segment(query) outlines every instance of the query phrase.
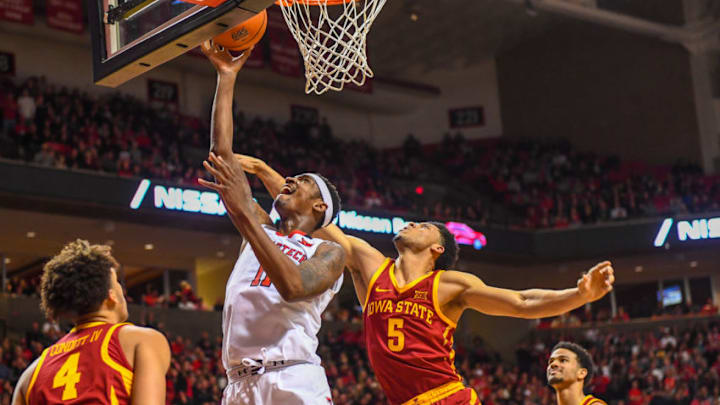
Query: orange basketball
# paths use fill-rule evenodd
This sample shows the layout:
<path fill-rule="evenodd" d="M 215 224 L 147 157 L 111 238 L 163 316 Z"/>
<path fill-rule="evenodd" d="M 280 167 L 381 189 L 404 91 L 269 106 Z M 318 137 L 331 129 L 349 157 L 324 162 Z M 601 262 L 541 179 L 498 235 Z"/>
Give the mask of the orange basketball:
<path fill-rule="evenodd" d="M 258 43 L 262 38 L 266 30 L 267 24 L 267 14 L 264 9 L 262 12 L 220 35 L 216 36 L 213 40 L 214 43 L 233 51 L 243 51 Z"/>

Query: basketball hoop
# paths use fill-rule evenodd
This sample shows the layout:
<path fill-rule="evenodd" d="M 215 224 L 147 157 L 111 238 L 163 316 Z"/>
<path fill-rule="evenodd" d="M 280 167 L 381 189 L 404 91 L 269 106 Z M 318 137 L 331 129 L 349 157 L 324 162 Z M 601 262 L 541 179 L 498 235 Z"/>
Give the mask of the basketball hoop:
<path fill-rule="evenodd" d="M 369 66 L 366 54 L 366 39 L 373 22 L 385 4 L 387 0 L 279 0 L 275 3 L 280 5 L 284 17 L 293 36 L 297 42 L 304 61 L 306 81 L 306 93 L 322 94 L 329 90 L 341 91 L 347 83 L 353 83 L 358 86 L 363 86 L 368 77 L 375 75 Z"/>

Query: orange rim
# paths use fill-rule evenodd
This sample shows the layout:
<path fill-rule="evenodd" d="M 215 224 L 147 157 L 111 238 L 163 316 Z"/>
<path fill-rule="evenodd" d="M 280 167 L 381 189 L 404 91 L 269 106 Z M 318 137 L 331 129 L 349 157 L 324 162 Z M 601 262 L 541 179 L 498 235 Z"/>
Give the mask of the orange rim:
<path fill-rule="evenodd" d="M 293 5 L 293 3 L 304 4 L 313 6 L 317 6 L 325 4 L 326 5 L 341 5 L 345 3 L 349 3 L 357 0 L 277 0 L 275 3 L 276 5 L 288 7 Z"/>

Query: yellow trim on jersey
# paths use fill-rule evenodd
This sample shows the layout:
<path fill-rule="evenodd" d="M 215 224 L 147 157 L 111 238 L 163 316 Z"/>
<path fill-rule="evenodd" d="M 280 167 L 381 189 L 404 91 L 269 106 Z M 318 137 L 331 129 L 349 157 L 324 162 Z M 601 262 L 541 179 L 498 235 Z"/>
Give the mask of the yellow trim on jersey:
<path fill-rule="evenodd" d="M 466 388 L 465 387 L 462 382 L 454 381 L 429 390 L 403 403 L 402 405 L 430 405 L 448 397 Z"/>
<path fill-rule="evenodd" d="M 476 391 L 473 388 L 471 391 L 471 395 L 470 404 L 472 405 L 476 405 L 476 403 L 479 403 Z"/>
<path fill-rule="evenodd" d="M 109 328 L 101 345 L 101 358 L 108 366 L 119 373 L 122 377 L 125 388 L 128 395 L 131 395 L 133 376 L 133 372 L 127 368 L 117 363 L 110 357 L 108 349 L 110 341 L 114 331 L 119 327 L 124 325 L 128 325 L 131 323 L 118 323 Z"/>
<path fill-rule="evenodd" d="M 46 356 L 49 351 L 49 348 L 46 348 L 42 353 L 38 360 L 25 394 L 25 403 L 29 405 L 29 399 L 32 388 L 35 383 L 40 370 Z"/>
<path fill-rule="evenodd" d="M 367 288 L 365 301 L 363 304 L 363 312 L 370 298 L 370 294 L 375 283 L 378 277 L 382 274 L 383 270 L 387 267 L 388 262 L 392 259 L 386 258 L 383 262 L 378 268 L 372 276 L 368 284 Z"/>
<path fill-rule="evenodd" d="M 408 290 L 412 288 L 420 282 L 433 274 L 433 272 L 428 273 L 416 279 L 402 287 L 403 288 L 399 287 L 396 279 L 394 273 L 395 263 L 389 268 L 389 273 L 392 284 L 399 293 L 403 293 Z"/>
<path fill-rule="evenodd" d="M 117 396 L 115 391 L 114 386 L 111 385 L 110 398 L 111 405 L 119 405 L 119 400 L 118 402 Z"/>
<path fill-rule="evenodd" d="M 592 394 L 589 394 L 585 396 L 581 402 L 581 405 L 588 405 L 597 404 L 606 405 L 608 404 L 604 401 L 598 398 L 593 396 Z"/>
<path fill-rule="evenodd" d="M 91 322 L 78 325 L 72 328 L 69 333 L 73 333 L 79 330 L 94 327 L 105 324 L 108 322 L 98 321 L 96 322 Z"/>
<path fill-rule="evenodd" d="M 442 312 L 438 298 L 438 294 L 439 282 L 441 276 L 444 270 L 439 270 L 437 275 L 433 282 L 433 303 L 435 311 L 439 317 L 449 325 L 456 329 L 457 323 L 451 320 Z"/>

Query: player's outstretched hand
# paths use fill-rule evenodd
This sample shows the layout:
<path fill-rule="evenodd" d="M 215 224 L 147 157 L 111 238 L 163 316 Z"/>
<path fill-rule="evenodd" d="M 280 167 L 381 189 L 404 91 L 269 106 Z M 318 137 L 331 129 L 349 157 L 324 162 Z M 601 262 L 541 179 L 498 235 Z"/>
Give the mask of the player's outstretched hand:
<path fill-rule="evenodd" d="M 215 178 L 215 182 L 211 182 L 203 179 L 198 179 L 200 184 L 216 191 L 220 194 L 227 210 L 231 213 L 253 215 L 254 211 L 250 187 L 240 165 L 236 162 L 227 162 L 221 157 L 211 152 L 209 156 L 209 163 L 207 160 L 203 162 L 205 169 Z"/>
<path fill-rule="evenodd" d="M 252 47 L 246 50 L 239 56 L 235 57 L 230 54 L 229 50 L 212 42 L 210 39 L 201 43 L 201 50 L 208 58 L 219 73 L 236 75 L 242 68 L 252 52 L 253 48 Z"/>
<path fill-rule="evenodd" d="M 580 293 L 585 298 L 587 302 L 592 302 L 599 299 L 612 290 L 615 279 L 614 272 L 611 262 L 605 261 L 594 266 L 578 280 L 577 286 Z"/>
<path fill-rule="evenodd" d="M 235 154 L 236 159 L 241 165 L 244 171 L 251 174 L 257 174 L 261 172 L 267 168 L 267 164 L 263 160 L 247 155 L 239 154 Z"/>

